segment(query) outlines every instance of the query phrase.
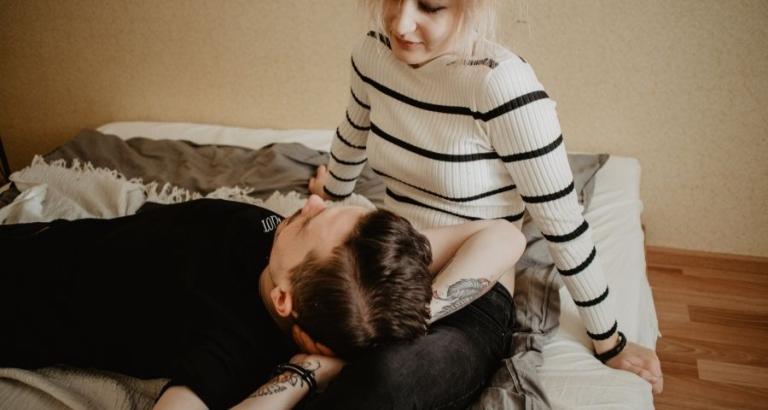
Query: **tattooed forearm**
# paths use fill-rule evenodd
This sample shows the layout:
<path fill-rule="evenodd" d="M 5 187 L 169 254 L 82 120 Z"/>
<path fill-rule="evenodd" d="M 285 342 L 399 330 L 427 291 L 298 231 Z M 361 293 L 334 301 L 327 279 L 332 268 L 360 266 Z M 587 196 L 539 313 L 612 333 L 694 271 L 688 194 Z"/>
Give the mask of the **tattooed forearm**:
<path fill-rule="evenodd" d="M 302 388 L 306 384 L 300 376 L 292 372 L 286 372 L 272 378 L 268 383 L 262 386 L 248 397 L 258 397 L 271 395 L 280 393 L 288 389 L 289 386 Z M 307 370 L 314 375 L 314 374 L 320 367 L 320 362 L 308 360 L 298 365 Z"/>
<path fill-rule="evenodd" d="M 303 386 L 304 382 L 299 376 L 293 373 L 284 373 L 273 378 L 266 384 L 257 389 L 250 397 L 258 397 L 276 394 L 286 390 L 290 386 Z"/>
<path fill-rule="evenodd" d="M 279 393 L 287 389 L 287 387 L 276 382 L 270 382 L 262 386 L 258 390 L 248 397 L 258 397 L 270 395 Z"/>
<path fill-rule="evenodd" d="M 476 279 L 462 279 L 449 286 L 444 295 L 440 295 L 437 289 L 433 291 L 433 312 L 439 308 L 439 312 L 433 315 L 432 319 L 433 321 L 449 315 L 459 310 L 473 301 L 483 294 L 490 287 L 491 283 L 489 280 L 482 278 Z"/>

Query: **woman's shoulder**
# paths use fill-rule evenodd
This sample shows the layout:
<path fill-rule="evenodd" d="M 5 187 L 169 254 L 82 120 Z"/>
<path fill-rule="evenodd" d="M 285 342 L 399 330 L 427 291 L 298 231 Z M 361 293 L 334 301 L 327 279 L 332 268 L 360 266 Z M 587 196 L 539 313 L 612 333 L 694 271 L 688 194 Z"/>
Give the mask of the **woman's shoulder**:
<path fill-rule="evenodd" d="M 488 41 L 477 47 L 478 51 L 468 63 L 473 63 L 486 67 L 479 85 L 480 98 L 493 104 L 503 101 L 507 101 L 523 95 L 543 89 L 532 67 L 527 60 L 506 47 L 494 42 Z"/>
<path fill-rule="evenodd" d="M 485 89 L 490 92 L 494 90 L 506 89 L 529 88 L 533 87 L 538 88 L 542 87 L 537 77 L 528 61 L 508 48 L 504 46 L 494 42 L 487 41 L 478 47 L 479 51 L 470 63 L 486 66 L 487 68 L 483 81 Z"/>
<path fill-rule="evenodd" d="M 514 88 L 521 83 L 537 82 L 532 68 L 526 60 L 508 48 L 495 42 L 484 40 L 476 44 L 471 56 L 459 59 L 452 64 L 468 77 L 476 79 L 474 86 L 491 93 L 495 87 Z"/>
<path fill-rule="evenodd" d="M 389 38 L 385 35 L 379 32 L 373 30 L 369 30 L 363 35 L 359 37 L 352 50 L 352 56 L 353 60 L 366 60 L 391 54 L 391 44 Z"/>
<path fill-rule="evenodd" d="M 505 46 L 493 41 L 486 40 L 482 40 L 477 43 L 472 57 L 465 59 L 465 65 L 474 65 L 487 67 L 487 72 L 500 72 L 514 70 L 528 69 L 531 67 L 525 59 Z"/>

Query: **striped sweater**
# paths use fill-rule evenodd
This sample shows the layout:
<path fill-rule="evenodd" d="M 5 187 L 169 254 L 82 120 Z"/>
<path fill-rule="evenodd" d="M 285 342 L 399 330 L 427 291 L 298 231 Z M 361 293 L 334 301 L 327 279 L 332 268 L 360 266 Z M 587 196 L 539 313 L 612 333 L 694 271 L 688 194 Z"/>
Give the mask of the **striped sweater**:
<path fill-rule="evenodd" d="M 366 160 L 386 184 L 385 208 L 407 218 L 419 228 L 460 223 L 468 220 L 503 218 L 521 225 L 524 211 L 528 211 L 548 242 L 550 252 L 563 280 L 576 304 L 591 339 L 600 340 L 610 337 L 617 329 L 612 298 L 598 260 L 590 228 L 582 215 L 583 209 L 578 203 L 554 103 L 544 91 L 529 64 L 501 46 L 491 45 L 488 57 L 462 61 L 452 56 L 442 56 L 415 69 L 395 58 L 390 49 L 388 38 L 371 31 L 352 53 L 351 90 L 346 117 L 338 128 L 331 148 L 330 177 L 324 189 L 329 196 L 340 198 L 350 195 Z"/>

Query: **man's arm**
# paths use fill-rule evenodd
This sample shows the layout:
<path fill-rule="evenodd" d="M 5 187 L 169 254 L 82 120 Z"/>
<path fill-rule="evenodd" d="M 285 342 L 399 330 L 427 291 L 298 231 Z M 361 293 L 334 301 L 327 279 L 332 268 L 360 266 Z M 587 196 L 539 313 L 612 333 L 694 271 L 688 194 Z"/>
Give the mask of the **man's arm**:
<path fill-rule="evenodd" d="M 285 372 L 274 377 L 233 408 L 235 410 L 264 409 L 292 409 L 309 391 L 309 387 L 301 377 L 291 372 Z M 289 362 L 302 367 L 314 375 L 318 389 L 323 390 L 328 384 L 342 369 L 344 362 L 339 359 L 332 357 L 318 355 L 296 354 Z M 208 408 L 194 392 L 185 386 L 173 386 L 165 391 L 152 410 L 207 410 Z"/>
<path fill-rule="evenodd" d="M 152 410 L 207 410 L 208 408 L 200 398 L 191 390 L 184 386 L 172 386 L 163 392 L 161 396 L 155 404 Z"/>
<path fill-rule="evenodd" d="M 502 274 L 513 269 L 515 264 L 522 254 L 526 244 L 523 234 L 512 224 L 503 220 L 484 220 L 426 230 L 422 233 L 429 239 L 432 248 L 433 260 L 429 270 L 436 276 L 433 282 L 433 297 L 430 305 L 431 323 L 460 309 L 479 297 L 492 287 Z"/>
<path fill-rule="evenodd" d="M 274 377 L 239 404 L 232 410 L 269 409 L 290 409 L 300 402 L 309 391 L 309 387 L 299 375 L 291 372 L 285 372 Z M 300 366 L 314 375 L 319 390 L 323 390 L 328 384 L 340 371 L 344 364 L 341 360 L 332 357 L 316 355 L 296 354 L 290 362 Z"/>
<path fill-rule="evenodd" d="M 309 391 L 309 386 L 296 374 L 289 372 L 285 372 L 274 377 L 251 395 L 233 408 L 238 410 L 257 409 L 292 409 Z M 194 392 L 185 386 L 173 386 L 165 391 L 155 405 L 153 410 L 207 410 L 208 408 Z M 305 361 L 301 366 L 314 373 L 320 365 L 319 361 L 313 362 Z"/>
<path fill-rule="evenodd" d="M 274 377 L 239 404 L 231 409 L 233 410 L 266 409 L 292 409 L 309 391 L 309 387 L 297 374 L 289 372 L 285 372 Z"/>

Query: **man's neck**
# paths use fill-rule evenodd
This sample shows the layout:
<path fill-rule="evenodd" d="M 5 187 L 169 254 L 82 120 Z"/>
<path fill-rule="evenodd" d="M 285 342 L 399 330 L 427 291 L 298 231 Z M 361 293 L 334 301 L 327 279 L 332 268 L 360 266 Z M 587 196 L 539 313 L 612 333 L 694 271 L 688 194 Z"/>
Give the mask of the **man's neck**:
<path fill-rule="evenodd" d="M 287 318 L 278 315 L 273 303 L 270 293 L 275 286 L 270 274 L 269 265 L 261 272 L 259 279 L 259 293 L 264 305 L 269 313 L 273 320 L 284 333 L 289 336 L 291 335 L 291 331 L 292 321 Z"/>

